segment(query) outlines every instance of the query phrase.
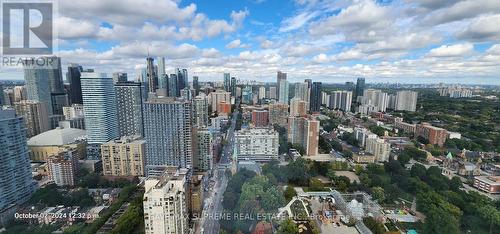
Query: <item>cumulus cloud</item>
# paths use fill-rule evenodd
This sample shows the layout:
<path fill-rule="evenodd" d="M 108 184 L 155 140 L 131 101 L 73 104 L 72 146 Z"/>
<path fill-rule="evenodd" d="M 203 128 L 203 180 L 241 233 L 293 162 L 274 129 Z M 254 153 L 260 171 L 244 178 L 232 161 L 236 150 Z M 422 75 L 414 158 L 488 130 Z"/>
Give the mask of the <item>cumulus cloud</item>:
<path fill-rule="evenodd" d="M 462 44 L 448 45 L 443 45 L 437 48 L 431 50 L 428 54 L 429 57 L 459 57 L 471 54 L 474 50 L 474 46 L 470 43 L 466 43 Z"/>
<path fill-rule="evenodd" d="M 243 44 L 240 39 L 237 39 L 232 41 L 227 44 L 226 45 L 225 47 L 230 49 L 239 48 L 247 48 L 251 46 L 247 44 Z"/>
<path fill-rule="evenodd" d="M 425 17 L 423 21 L 425 24 L 429 24 L 433 25 L 446 23 L 475 17 L 481 14 L 492 13 L 500 13 L 500 5 L 497 0 L 467 0 L 465 1 L 460 1 L 456 3 L 450 7 L 437 10 L 431 13 Z"/>
<path fill-rule="evenodd" d="M 478 17 L 473 20 L 463 31 L 459 32 L 456 36 L 461 39 L 466 39 L 466 40 L 483 42 L 484 41 L 500 41 L 500 13 L 495 15 L 487 15 Z"/>

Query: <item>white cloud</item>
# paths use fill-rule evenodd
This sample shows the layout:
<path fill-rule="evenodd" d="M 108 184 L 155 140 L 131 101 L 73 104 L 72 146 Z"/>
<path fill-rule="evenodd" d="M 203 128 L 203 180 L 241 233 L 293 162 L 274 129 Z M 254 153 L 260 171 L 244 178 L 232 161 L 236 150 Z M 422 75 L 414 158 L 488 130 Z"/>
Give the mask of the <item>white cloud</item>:
<path fill-rule="evenodd" d="M 481 16 L 474 19 L 467 28 L 460 32 L 456 35 L 458 38 L 465 39 L 472 41 L 480 41 L 478 42 L 487 41 L 500 41 L 500 13 L 495 15 L 491 15 Z"/>
<path fill-rule="evenodd" d="M 251 46 L 247 44 L 243 44 L 240 39 L 235 39 L 237 40 L 234 40 L 228 43 L 225 47 L 230 49 L 239 48 L 247 48 Z"/>
<path fill-rule="evenodd" d="M 450 7 L 446 8 L 442 8 L 433 12 L 432 12 L 423 19 L 423 23 L 433 25 L 446 23 L 475 17 L 481 14 L 490 13 L 500 13 L 500 3 L 496 0 L 467 0 L 465 1 L 460 1 Z"/>
<path fill-rule="evenodd" d="M 356 3 L 342 10 L 339 14 L 331 16 L 320 22 L 314 24 L 310 29 L 310 33 L 314 35 L 323 35 L 332 34 L 341 29 L 349 31 L 354 30 L 361 30 L 371 28 L 386 23 L 388 12 L 386 8 L 378 5 L 370 0 L 361 0 Z"/>
<path fill-rule="evenodd" d="M 430 57 L 458 57 L 465 56 L 471 54 L 474 50 L 474 46 L 470 43 L 466 43 L 462 44 L 448 45 L 443 45 L 437 48 L 430 50 L 430 51 L 427 55 Z"/>
<path fill-rule="evenodd" d="M 320 12 L 316 11 L 312 12 L 303 12 L 297 15 L 290 18 L 288 18 L 283 21 L 282 20 L 282 25 L 280 29 L 279 28 L 279 32 L 287 32 L 299 29 L 311 20 L 316 17 L 320 15 Z"/>
<path fill-rule="evenodd" d="M 163 23 L 171 21 L 181 23 L 192 18 L 196 10 L 196 4 L 191 4 L 182 8 L 179 6 L 177 1 L 167 0 L 105 0 L 107 1 L 97 0 L 76 1 L 70 0 L 61 0 L 59 3 L 60 8 L 59 12 L 63 15 L 75 18 L 83 18 L 91 20 L 101 18 L 108 22 L 118 23 L 128 25 L 142 25 L 145 19 L 159 23 Z"/>

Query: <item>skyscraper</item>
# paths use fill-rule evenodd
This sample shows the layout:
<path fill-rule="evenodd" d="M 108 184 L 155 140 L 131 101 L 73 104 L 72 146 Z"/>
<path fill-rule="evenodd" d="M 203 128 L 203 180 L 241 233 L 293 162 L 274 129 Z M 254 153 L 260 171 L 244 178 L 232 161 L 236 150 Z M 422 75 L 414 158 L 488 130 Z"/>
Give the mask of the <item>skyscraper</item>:
<path fill-rule="evenodd" d="M 143 99 L 144 101 L 143 92 L 144 88 L 140 82 L 117 82 L 115 86 L 117 113 L 119 133 L 120 136 L 125 136 L 138 135 L 143 136 Z"/>
<path fill-rule="evenodd" d="M 183 89 L 187 87 L 188 87 L 188 73 L 187 69 L 184 69 L 176 68 L 177 80 L 177 88 L 179 92 Z"/>
<path fill-rule="evenodd" d="M 223 83 L 224 87 L 224 90 L 228 92 L 231 92 L 231 82 L 230 73 L 224 73 L 224 79 Z"/>
<path fill-rule="evenodd" d="M 278 71 L 277 74 L 277 80 L 276 85 L 277 91 L 276 89 L 277 93 L 277 96 L 279 96 L 280 83 L 282 80 L 286 80 L 287 74 L 280 71 Z"/>
<path fill-rule="evenodd" d="M 146 70 L 147 74 L 148 89 L 149 93 L 155 93 L 157 88 L 158 88 L 158 77 L 156 71 L 155 73 L 154 59 L 151 57 L 147 57 L 146 59 L 147 63 Z"/>
<path fill-rule="evenodd" d="M 299 98 L 292 98 L 290 102 L 290 116 L 305 116 L 307 113 L 307 102 L 304 101 Z"/>
<path fill-rule="evenodd" d="M 348 91 L 335 91 L 330 94 L 329 108 L 332 109 L 338 109 L 347 112 L 349 112 L 351 109 L 352 96 L 352 92 Z"/>
<path fill-rule="evenodd" d="M 174 99 L 169 97 L 163 98 L 153 98 L 144 103 L 144 133 L 147 144 L 146 149 L 146 167 L 147 173 L 155 168 L 167 165 L 172 166 L 178 166 L 186 168 L 192 168 L 192 110 L 191 103 L 187 101 Z"/>
<path fill-rule="evenodd" d="M 128 80 L 127 73 L 121 72 L 116 72 L 112 74 L 113 82 L 115 84 L 119 82 L 127 82 Z"/>
<path fill-rule="evenodd" d="M 363 93 L 362 97 L 357 99 L 364 105 L 371 105 L 375 106 L 375 111 L 385 112 L 388 106 L 389 102 L 389 97 L 387 93 L 380 91 L 382 90 L 370 89 L 365 89 Z"/>
<path fill-rule="evenodd" d="M 278 102 L 286 104 L 288 104 L 289 98 L 289 82 L 285 79 L 281 79 L 279 83 L 279 93 Z"/>
<path fill-rule="evenodd" d="M 167 93 L 169 97 L 180 97 L 180 91 L 178 88 L 178 78 L 176 74 L 170 74 L 170 78 L 168 80 L 168 91 Z"/>
<path fill-rule="evenodd" d="M 0 164 L 2 168 L 0 171 L 0 211 L 4 211 L 14 205 L 14 207 L 23 203 L 29 199 L 35 189 L 35 183 L 32 179 L 31 168 L 28 153 L 26 134 L 26 128 L 22 116 L 16 116 L 14 110 L 0 110 L 0 148 L 2 149 L 0 153 Z"/>
<path fill-rule="evenodd" d="M 113 87 L 113 80 L 104 73 L 84 73 L 81 74 L 82 92 L 85 120 L 85 124 L 87 131 L 89 148 L 87 155 L 90 158 L 97 159 L 100 155 L 100 145 L 118 137 L 119 135 L 117 116 L 116 101 L 115 90 Z"/>
<path fill-rule="evenodd" d="M 236 96 L 236 95 L 237 79 L 234 77 L 232 77 L 231 80 L 231 96 Z"/>
<path fill-rule="evenodd" d="M 356 97 L 363 96 L 363 94 L 365 87 L 365 78 L 359 78 L 357 79 L 355 95 Z"/>
<path fill-rule="evenodd" d="M 309 156 L 318 154 L 319 130 L 320 125 L 318 120 L 311 118 L 313 117 L 304 116 L 302 117 L 289 117 L 288 122 L 288 141 L 293 144 L 299 144 L 305 150 L 305 154 Z"/>
<path fill-rule="evenodd" d="M 395 105 L 395 110 L 414 111 L 416 111 L 417 102 L 418 94 L 417 92 L 411 91 L 405 90 L 407 91 L 401 91 L 397 92 L 396 96 Z"/>
<path fill-rule="evenodd" d="M 199 127 L 204 127 L 208 126 L 209 117 L 208 116 L 208 101 L 206 95 L 202 93 L 201 95 L 196 96 L 193 100 L 193 124 Z"/>
<path fill-rule="evenodd" d="M 33 60 L 25 60 L 23 64 L 24 68 L 24 76 L 26 83 L 27 95 L 27 99 L 47 104 L 49 109 L 49 114 L 52 114 L 51 88 L 51 85 L 56 82 L 49 81 L 55 79 L 49 76 L 54 72 L 49 73 L 52 65 L 49 64 L 39 65 Z"/>
<path fill-rule="evenodd" d="M 50 90 L 51 93 L 64 93 L 64 85 L 62 75 L 61 64 L 61 60 L 60 58 L 55 56 L 50 56 L 52 57 L 45 57 L 45 58 L 48 62 L 48 66 L 44 68 L 47 70 L 49 79 L 48 78 Z"/>
<path fill-rule="evenodd" d="M 298 98 L 306 102 L 309 102 L 310 100 L 310 93 L 309 84 L 306 82 L 302 82 L 304 83 L 295 83 L 294 94 L 294 98 Z"/>
<path fill-rule="evenodd" d="M 320 112 L 321 104 L 321 95 L 322 83 L 320 82 L 313 82 L 311 90 L 311 95 L 310 102 L 309 107 L 310 105 L 310 111 L 313 113 L 318 113 Z"/>
<path fill-rule="evenodd" d="M 166 74 L 165 65 L 165 58 L 163 57 L 159 57 L 157 58 L 158 68 L 158 73 L 157 75 L 159 80 L 158 83 L 158 89 L 167 89 L 168 83 L 167 79 L 164 79 Z"/>
<path fill-rule="evenodd" d="M 196 130 L 196 138 L 197 136 L 196 142 L 194 164 L 194 170 L 204 172 L 212 170 L 213 166 L 213 156 L 212 133 L 206 128 L 201 128 Z"/>
<path fill-rule="evenodd" d="M 69 64 L 68 69 L 67 75 L 67 79 L 70 84 L 70 103 L 73 104 L 83 104 L 82 97 L 81 83 L 80 78 L 82 70 L 83 70 L 82 67 L 77 64 Z"/>
<path fill-rule="evenodd" d="M 193 76 L 193 82 L 192 80 L 193 86 L 193 88 L 195 92 L 194 94 L 195 96 L 199 95 L 200 88 L 199 83 L 199 77 L 197 76 Z"/>
<path fill-rule="evenodd" d="M 29 138 L 37 135 L 43 132 L 50 130 L 49 109 L 46 103 L 37 102 L 37 101 L 26 100 L 20 102 L 14 103 L 14 108 L 16 112 L 17 116 L 21 116 L 24 117 L 24 125 L 27 130 L 26 134 Z"/>

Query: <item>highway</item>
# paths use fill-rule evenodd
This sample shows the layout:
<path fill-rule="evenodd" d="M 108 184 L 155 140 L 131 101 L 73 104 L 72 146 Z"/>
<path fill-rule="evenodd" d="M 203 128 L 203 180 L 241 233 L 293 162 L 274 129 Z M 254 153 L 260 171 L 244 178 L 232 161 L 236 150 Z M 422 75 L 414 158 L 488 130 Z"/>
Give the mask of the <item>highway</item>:
<path fill-rule="evenodd" d="M 236 124 L 236 121 L 239 111 L 236 109 L 231 118 L 231 126 L 228 128 L 226 137 L 227 143 L 223 148 L 221 157 L 219 163 L 215 167 L 213 177 L 210 179 L 214 181 L 214 186 L 209 188 L 209 192 L 206 198 L 201 220 L 195 233 L 210 234 L 218 234 L 220 228 L 219 223 L 219 219 L 223 210 L 222 204 L 223 194 L 227 186 L 228 179 L 225 173 L 226 169 L 231 167 L 234 142 L 234 132 Z"/>

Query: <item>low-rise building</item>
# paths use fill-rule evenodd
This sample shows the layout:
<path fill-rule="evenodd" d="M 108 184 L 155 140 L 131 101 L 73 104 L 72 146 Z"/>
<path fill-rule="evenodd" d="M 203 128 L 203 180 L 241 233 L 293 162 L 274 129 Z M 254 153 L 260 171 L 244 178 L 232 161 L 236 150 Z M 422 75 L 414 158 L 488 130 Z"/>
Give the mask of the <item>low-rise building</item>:
<path fill-rule="evenodd" d="M 86 139 L 87 135 L 85 130 L 70 128 L 57 128 L 52 130 L 44 132 L 29 139 L 28 144 L 30 159 L 33 161 L 45 161 L 50 156 L 58 153 L 66 148 L 77 148 L 77 158 L 81 159 L 85 158 L 86 154 L 86 146 L 87 144 Z"/>
<path fill-rule="evenodd" d="M 492 194 L 500 194 L 500 176 L 477 176 L 474 178 L 474 182 L 473 186 L 484 192 Z"/>
<path fill-rule="evenodd" d="M 428 123 L 422 123 L 416 125 L 416 136 L 422 137 L 430 142 L 428 143 L 430 144 L 442 146 L 443 146 L 447 138 L 448 134 L 446 129 L 441 128 L 433 126 Z"/>

